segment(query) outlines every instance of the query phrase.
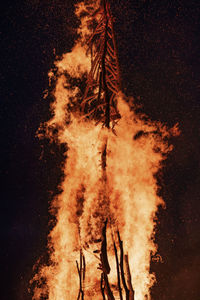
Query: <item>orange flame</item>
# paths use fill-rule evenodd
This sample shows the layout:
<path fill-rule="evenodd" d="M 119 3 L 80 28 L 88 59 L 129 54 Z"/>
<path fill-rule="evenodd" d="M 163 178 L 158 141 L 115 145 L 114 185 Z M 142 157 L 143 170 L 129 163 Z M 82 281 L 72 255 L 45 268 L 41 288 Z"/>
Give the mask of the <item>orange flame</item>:
<path fill-rule="evenodd" d="M 79 101 L 79 87 L 71 88 L 65 72 L 76 78 L 80 78 L 90 70 L 90 56 L 85 46 L 87 37 L 91 34 L 91 30 L 88 26 L 89 14 L 98 9 L 100 1 L 90 1 L 90 5 L 85 5 L 83 1 L 76 6 L 76 13 L 82 23 L 78 29 L 79 38 L 71 52 L 64 54 L 61 60 L 55 62 L 57 69 L 57 82 L 54 92 L 55 100 L 51 107 L 53 118 L 46 123 L 47 132 L 50 137 L 52 127 L 57 127 L 59 142 L 68 144 L 67 158 L 64 167 L 64 179 L 62 183 L 62 193 L 53 200 L 52 207 L 57 207 L 56 224 L 49 236 L 49 246 L 51 250 L 50 265 L 42 266 L 32 281 L 39 282 L 34 291 L 33 300 L 38 300 L 45 295 L 50 300 L 66 300 L 77 299 L 79 284 L 78 276 L 75 263 L 79 256 L 80 249 L 83 249 L 87 264 L 87 268 L 85 284 L 85 299 L 102 299 L 99 282 L 101 275 L 101 271 L 97 269 L 99 260 L 93 251 L 99 250 L 99 245 L 94 241 L 101 238 L 103 221 L 108 218 L 110 226 L 108 230 L 108 251 L 111 270 L 109 281 L 116 286 L 117 277 L 114 271 L 116 267 L 112 241 L 118 229 L 124 244 L 124 251 L 129 254 L 129 261 L 133 287 L 135 292 L 135 300 L 151 299 L 149 290 L 155 280 L 154 274 L 150 274 L 150 266 L 151 256 L 156 253 L 157 247 L 154 242 L 155 216 L 159 205 L 164 205 L 163 201 L 157 194 L 157 183 L 154 175 L 157 173 L 166 154 L 171 150 L 164 138 L 170 136 L 166 128 L 159 123 L 144 121 L 143 118 L 131 111 L 122 93 L 118 93 L 117 102 L 118 108 L 121 118 L 115 126 L 115 132 L 102 127 L 99 123 L 97 126 L 93 120 L 89 122 L 81 120 L 79 114 L 68 109 L 71 97 L 75 101 Z M 106 141 L 107 141 L 107 176 L 106 185 L 102 178 L 101 156 Z M 51 71 L 48 76 L 54 76 Z M 88 12 L 82 15 L 83 11 Z"/>

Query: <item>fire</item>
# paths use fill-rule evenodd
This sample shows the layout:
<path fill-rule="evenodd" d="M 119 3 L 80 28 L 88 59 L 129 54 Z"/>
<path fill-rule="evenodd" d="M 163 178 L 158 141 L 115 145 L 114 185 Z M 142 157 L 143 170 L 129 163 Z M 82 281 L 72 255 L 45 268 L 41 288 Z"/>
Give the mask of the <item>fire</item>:
<path fill-rule="evenodd" d="M 150 265 L 151 257 L 157 252 L 157 247 L 154 242 L 154 230 L 156 223 L 156 213 L 159 205 L 164 205 L 164 201 L 157 195 L 157 183 L 154 176 L 161 167 L 162 161 L 171 149 L 166 142 L 169 133 L 163 124 L 148 121 L 142 116 L 137 115 L 128 105 L 125 97 L 119 88 L 116 92 L 111 81 L 110 86 L 116 93 L 114 97 L 115 110 L 120 117 L 113 121 L 113 127 L 104 126 L 94 118 L 85 118 L 83 110 L 79 109 L 81 105 L 81 94 L 80 85 L 76 83 L 90 73 L 92 56 L 88 51 L 88 38 L 94 33 L 90 20 L 100 23 L 102 15 L 98 13 L 101 6 L 101 1 L 90 1 L 88 5 L 81 2 L 76 7 L 76 14 L 80 21 L 80 26 L 78 30 L 79 38 L 71 52 L 64 54 L 61 60 L 54 62 L 57 69 L 54 96 L 55 100 L 51 106 L 52 118 L 45 124 L 47 135 L 54 139 L 52 128 L 56 128 L 58 141 L 68 145 L 67 156 L 64 166 L 64 179 L 62 183 L 62 193 L 55 198 L 52 204 L 52 208 L 56 208 L 56 224 L 49 236 L 50 261 L 48 265 L 41 266 L 33 281 L 37 283 L 34 293 L 33 299 L 65 300 L 78 299 L 84 295 L 84 299 L 101 299 L 105 289 L 108 299 L 121 299 L 126 293 L 126 286 L 129 291 L 129 299 L 141 300 L 150 299 L 150 289 L 155 280 L 154 274 L 150 274 Z M 124 252 L 124 274 L 121 266 L 120 253 Z M 112 290 L 110 295 L 107 285 L 107 279 Z M 71 85 L 70 77 L 74 79 L 75 84 Z M 48 74 L 52 79 L 54 75 L 52 71 Z M 94 87 L 93 93 L 98 93 L 97 87 Z"/>

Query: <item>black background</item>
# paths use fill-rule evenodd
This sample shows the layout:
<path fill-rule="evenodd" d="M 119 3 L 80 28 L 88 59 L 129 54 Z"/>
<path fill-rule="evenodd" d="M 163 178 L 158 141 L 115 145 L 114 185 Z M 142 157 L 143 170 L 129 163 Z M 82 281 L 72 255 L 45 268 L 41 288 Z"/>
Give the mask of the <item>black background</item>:
<path fill-rule="evenodd" d="M 199 48 L 200 23 L 199 18 L 200 6 L 199 1 L 138 1 L 121 1 L 112 2 L 119 54 L 124 89 L 127 95 L 134 96 L 137 102 L 143 105 L 142 109 L 152 120 L 159 120 L 172 127 L 178 121 L 181 132 L 181 136 L 171 139 L 174 149 L 166 161 L 161 181 L 162 187 L 161 192 L 166 202 L 167 208 L 159 212 L 159 226 L 157 232 L 157 241 L 163 262 L 152 264 L 152 270 L 156 272 L 158 282 L 152 290 L 153 300 L 200 300 L 200 261 L 199 257 L 200 241 L 200 201 L 199 196 L 200 178 L 199 165 L 200 133 L 199 120 L 200 106 L 199 91 L 200 87 L 199 74 Z M 62 161 L 62 150 L 54 145 L 50 146 L 47 141 L 39 141 L 35 136 L 40 123 L 49 118 L 49 98 L 42 100 L 44 90 L 48 88 L 48 71 L 52 67 L 55 56 L 70 50 L 76 37 L 74 30 L 78 23 L 73 16 L 74 1 L 65 0 L 31 0 L 27 1 L 7 1 L 6 6 L 2 7 L 1 28 L 1 103 L 1 173 L 2 177 L 1 208 L 1 271 L 3 287 L 0 298 L 4 300 L 27 300 L 32 298 L 27 292 L 28 283 L 32 276 L 32 267 L 38 258 L 44 253 L 48 229 L 48 203 L 56 192 L 56 188 L 61 176 L 59 167 Z"/>

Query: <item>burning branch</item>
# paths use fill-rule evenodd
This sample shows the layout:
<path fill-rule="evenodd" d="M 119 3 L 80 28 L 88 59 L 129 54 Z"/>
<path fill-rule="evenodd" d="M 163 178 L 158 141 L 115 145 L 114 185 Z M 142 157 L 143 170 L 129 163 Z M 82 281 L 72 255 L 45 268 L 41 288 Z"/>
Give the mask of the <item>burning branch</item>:
<path fill-rule="evenodd" d="M 101 291 L 103 300 L 106 300 L 105 295 L 105 289 L 104 280 L 104 276 L 102 272 L 101 277 Z"/>
<path fill-rule="evenodd" d="M 116 262 L 117 274 L 118 286 L 120 298 L 120 300 L 123 300 L 122 290 L 120 280 L 120 274 L 119 261 L 117 252 L 117 248 L 114 239 L 113 241 L 114 249 Z"/>
<path fill-rule="evenodd" d="M 110 9 L 109 1 L 103 0 L 100 7 L 91 18 L 91 20 L 97 18 L 99 15 L 99 22 L 88 42 L 89 49 L 92 56 L 92 62 L 91 69 L 88 75 L 87 84 L 82 102 L 81 107 L 85 117 L 89 118 L 100 119 L 103 123 L 105 127 L 110 128 L 110 122 L 113 122 L 114 127 L 114 120 L 119 119 L 120 115 L 117 109 L 116 102 L 116 96 L 121 88 L 119 65 L 118 60 L 117 49 L 113 27 L 113 18 Z M 96 89 L 98 93 L 93 92 Z"/>
<path fill-rule="evenodd" d="M 104 226 L 102 230 L 102 240 L 100 257 L 101 261 L 101 267 L 103 272 L 102 275 L 103 281 L 105 285 L 105 291 L 109 300 L 114 300 L 114 297 L 109 283 L 108 276 L 107 276 L 110 272 L 110 268 L 108 260 L 107 249 L 107 241 L 106 232 L 108 219 L 104 222 Z"/>
<path fill-rule="evenodd" d="M 130 267 L 129 266 L 128 255 L 129 254 L 125 255 L 125 261 L 127 276 L 127 282 L 129 290 L 129 300 L 134 300 L 134 291 L 132 286 L 131 277 Z"/>
<path fill-rule="evenodd" d="M 104 223 L 104 226 L 102 230 L 102 240 L 101 251 L 100 258 L 101 260 L 103 273 L 108 274 L 110 273 L 110 268 L 108 260 L 107 249 L 107 241 L 106 234 L 107 224 L 108 220 L 107 219 Z"/>
<path fill-rule="evenodd" d="M 83 254 L 82 255 L 82 250 L 80 250 L 80 262 L 78 265 L 78 261 L 76 261 L 77 269 L 79 277 L 79 293 L 77 299 L 77 300 L 82 299 L 80 300 L 84 300 L 84 285 L 85 277 L 86 267 L 85 258 Z M 80 267 L 79 265 L 80 263 Z"/>
<path fill-rule="evenodd" d="M 125 290 L 126 296 L 126 300 L 129 300 L 129 290 L 126 283 L 124 269 L 124 258 L 123 243 L 120 237 L 119 231 L 117 231 L 118 238 L 120 249 L 120 264 L 121 274 L 123 286 Z"/>

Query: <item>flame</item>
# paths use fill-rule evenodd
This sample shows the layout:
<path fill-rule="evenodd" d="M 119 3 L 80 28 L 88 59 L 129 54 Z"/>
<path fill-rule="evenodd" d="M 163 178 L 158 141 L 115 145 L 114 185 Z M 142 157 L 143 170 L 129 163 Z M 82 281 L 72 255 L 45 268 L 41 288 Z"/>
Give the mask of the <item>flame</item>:
<path fill-rule="evenodd" d="M 117 281 L 113 242 L 116 237 L 116 232 L 119 231 L 124 244 L 124 252 L 128 253 L 131 277 L 136 300 L 150 299 L 150 288 L 155 281 L 155 275 L 150 273 L 150 265 L 151 257 L 157 252 L 157 247 L 154 241 L 154 231 L 156 223 L 156 213 L 159 205 L 164 206 L 164 202 L 157 194 L 157 184 L 155 175 L 161 167 L 163 160 L 171 149 L 168 145 L 167 138 L 171 133 L 162 124 L 148 121 L 131 110 L 126 101 L 126 97 L 120 92 L 117 97 L 117 107 L 121 117 L 113 131 L 96 124 L 92 121 L 86 121 L 82 120 L 79 113 L 70 110 L 70 99 L 77 103 L 80 99 L 80 89 L 77 85 L 72 87 L 68 78 L 70 76 L 77 79 L 82 79 L 83 75 L 88 73 L 90 69 L 91 59 L 86 46 L 86 41 L 91 32 L 89 24 L 89 16 L 98 9 L 100 1 L 90 1 L 88 6 L 82 2 L 76 5 L 76 14 L 80 20 L 80 26 L 77 31 L 80 36 L 71 52 L 63 55 L 62 59 L 55 62 L 57 68 L 56 81 L 54 96 L 55 100 L 51 106 L 52 118 L 47 122 L 46 127 L 47 134 L 53 138 L 52 127 L 57 129 L 59 142 L 68 144 L 67 158 L 63 167 L 64 177 L 62 184 L 62 193 L 56 197 L 51 205 L 52 209 L 56 209 L 56 224 L 49 236 L 50 263 L 41 267 L 32 281 L 37 283 L 34 292 L 33 300 L 38 300 L 44 297 L 50 300 L 66 300 L 77 299 L 79 284 L 76 262 L 79 258 L 80 248 L 84 253 L 87 265 L 85 284 L 85 299 L 102 299 L 100 287 L 101 270 L 98 269 L 99 259 L 95 252 L 99 252 L 99 245 L 96 240 L 101 239 L 103 222 L 108 218 L 109 224 L 107 236 L 109 261 L 111 268 L 109 279 L 112 284 L 116 286 Z M 106 181 L 103 180 L 102 167 L 102 153 L 106 140 L 107 144 L 107 152 Z M 178 130 L 175 126 L 173 134 L 177 134 Z M 48 76 L 53 77 L 52 70 Z M 113 293 L 117 296 L 117 289 Z"/>

